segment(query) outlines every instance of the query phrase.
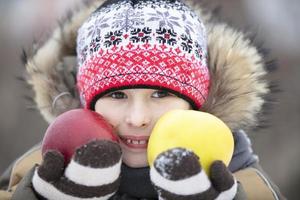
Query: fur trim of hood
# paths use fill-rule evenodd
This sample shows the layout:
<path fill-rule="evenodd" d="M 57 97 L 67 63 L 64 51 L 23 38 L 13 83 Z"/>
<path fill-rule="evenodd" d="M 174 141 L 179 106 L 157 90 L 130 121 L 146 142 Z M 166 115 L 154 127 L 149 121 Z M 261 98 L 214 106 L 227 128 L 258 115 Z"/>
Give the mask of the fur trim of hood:
<path fill-rule="evenodd" d="M 227 24 L 216 22 L 212 22 L 208 14 L 204 14 L 197 0 L 187 0 L 184 2 L 192 7 L 205 21 L 208 37 L 209 66 L 211 78 L 211 85 L 208 100 L 200 110 L 213 114 L 218 117 L 226 123 L 233 131 L 242 128 L 246 128 L 257 125 L 257 115 L 261 110 L 264 103 L 264 97 L 269 91 L 268 83 L 265 79 L 266 71 L 263 57 L 258 50 L 243 33 L 234 29 Z M 43 45 L 38 48 L 33 56 L 26 58 L 25 63 L 28 76 L 27 82 L 32 86 L 35 94 L 34 99 L 37 106 L 45 120 L 50 123 L 60 114 L 68 110 L 80 107 L 80 103 L 75 84 L 76 80 L 76 44 L 77 30 L 88 16 L 104 2 L 104 0 L 93 0 L 92 2 L 83 4 L 66 19 L 60 26 L 55 29 L 50 37 Z"/>

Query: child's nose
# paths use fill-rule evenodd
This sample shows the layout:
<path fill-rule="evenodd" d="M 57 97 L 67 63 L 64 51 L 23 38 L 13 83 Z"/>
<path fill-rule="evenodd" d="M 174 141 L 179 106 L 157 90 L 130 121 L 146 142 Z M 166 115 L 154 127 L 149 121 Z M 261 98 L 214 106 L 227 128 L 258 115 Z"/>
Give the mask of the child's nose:
<path fill-rule="evenodd" d="M 129 107 L 126 116 L 126 123 L 130 125 L 130 126 L 139 127 L 145 127 L 149 125 L 151 121 L 151 114 L 149 111 L 149 106 L 148 106 L 143 103 L 135 103 Z"/>

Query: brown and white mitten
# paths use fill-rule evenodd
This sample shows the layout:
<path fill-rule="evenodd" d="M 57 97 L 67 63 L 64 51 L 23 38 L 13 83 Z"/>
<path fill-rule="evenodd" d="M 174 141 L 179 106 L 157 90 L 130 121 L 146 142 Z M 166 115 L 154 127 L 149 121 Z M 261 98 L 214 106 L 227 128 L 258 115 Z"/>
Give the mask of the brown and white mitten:
<path fill-rule="evenodd" d="M 62 154 L 57 151 L 52 150 L 45 153 L 42 164 L 36 168 L 33 176 L 32 183 L 34 190 L 41 196 L 50 200 L 80 200 L 84 199 L 103 200 L 109 199 L 118 189 L 120 183 L 121 149 L 117 143 L 106 140 L 94 140 L 78 148 L 69 164 L 64 169 L 64 158 Z"/>
<path fill-rule="evenodd" d="M 227 200 L 233 200 L 237 192 L 237 182 L 234 177 L 230 172 L 222 161 L 216 161 L 211 165 L 210 172 L 210 176 L 208 176 L 202 168 L 199 162 L 199 157 L 191 151 L 183 148 L 174 148 L 160 154 L 156 159 L 153 166 L 150 170 L 150 177 L 159 195 L 159 200 Z"/>

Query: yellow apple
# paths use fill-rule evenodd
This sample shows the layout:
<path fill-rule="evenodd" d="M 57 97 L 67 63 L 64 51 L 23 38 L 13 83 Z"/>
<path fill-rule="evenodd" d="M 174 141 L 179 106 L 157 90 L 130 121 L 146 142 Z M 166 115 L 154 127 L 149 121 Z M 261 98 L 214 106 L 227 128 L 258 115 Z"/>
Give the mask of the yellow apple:
<path fill-rule="evenodd" d="M 234 146 L 234 141 L 232 133 L 228 126 L 218 118 L 208 113 L 191 110 L 173 110 L 164 114 L 158 121 L 153 129 L 149 140 L 147 152 L 149 165 L 152 166 L 155 159 L 159 154 L 169 149 L 177 147 L 182 147 L 193 151 L 200 159 L 199 161 L 203 169 L 208 173 L 211 163 L 216 160 L 221 160 L 228 166 L 233 154 Z"/>

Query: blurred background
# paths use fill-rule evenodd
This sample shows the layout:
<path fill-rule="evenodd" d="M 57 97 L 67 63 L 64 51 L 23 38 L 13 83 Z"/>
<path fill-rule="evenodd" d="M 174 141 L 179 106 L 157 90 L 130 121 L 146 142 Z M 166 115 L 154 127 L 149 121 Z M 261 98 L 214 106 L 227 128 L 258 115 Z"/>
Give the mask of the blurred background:
<path fill-rule="evenodd" d="M 300 1 L 296 0 L 225 0 L 221 1 L 215 0 L 204 0 L 210 8 L 221 5 L 220 16 L 222 21 L 226 21 L 240 30 L 246 29 L 251 32 L 257 34 L 258 41 L 264 41 L 264 46 L 271 49 L 271 57 L 276 58 L 279 68 L 277 72 L 270 75 L 270 78 L 278 82 L 282 91 L 275 95 L 277 102 L 268 118 L 270 127 L 254 131 L 249 134 L 252 140 L 255 152 L 259 155 L 262 166 L 288 199 L 299 199 L 300 173 L 299 167 L 300 163 L 300 86 L 300 23 Z M 67 10 L 75 6 L 80 0 L 9 0 L 0 0 L 0 114 L 0 173 L 2 173 L 9 164 L 33 145 L 40 141 L 47 127 L 47 123 L 42 118 L 38 111 L 30 109 L 30 105 L 23 96 L 30 94 L 22 82 L 15 77 L 21 76 L 23 68 L 20 57 L 23 47 L 29 50 L 34 39 L 38 41 L 46 36 L 58 23 L 58 19 L 65 14 Z"/>

